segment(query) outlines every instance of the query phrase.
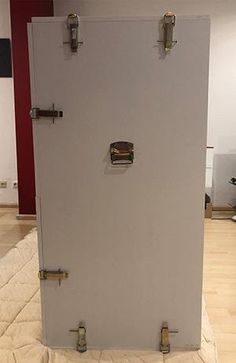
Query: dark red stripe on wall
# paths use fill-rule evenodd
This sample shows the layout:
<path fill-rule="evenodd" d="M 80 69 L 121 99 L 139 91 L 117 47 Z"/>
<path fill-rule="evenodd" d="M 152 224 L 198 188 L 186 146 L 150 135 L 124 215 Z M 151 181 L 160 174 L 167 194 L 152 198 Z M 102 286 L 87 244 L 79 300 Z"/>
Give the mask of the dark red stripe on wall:
<path fill-rule="evenodd" d="M 35 214 L 35 187 L 34 164 L 33 150 L 32 127 L 32 122 L 29 116 L 29 112 L 31 105 L 29 67 L 28 50 L 27 23 L 31 22 L 31 17 L 53 16 L 53 0 L 10 0 L 11 21 L 12 39 L 12 47 L 14 82 L 15 107 L 16 129 L 17 160 L 18 176 L 19 208 L 19 214 Z"/>

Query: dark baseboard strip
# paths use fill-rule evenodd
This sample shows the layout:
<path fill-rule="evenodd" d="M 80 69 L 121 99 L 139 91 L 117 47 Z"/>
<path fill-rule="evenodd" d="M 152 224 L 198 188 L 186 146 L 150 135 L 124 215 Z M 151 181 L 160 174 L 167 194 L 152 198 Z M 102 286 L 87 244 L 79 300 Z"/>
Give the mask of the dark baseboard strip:
<path fill-rule="evenodd" d="M 14 203 L 0 203 L 0 208 L 18 208 L 18 204 Z"/>

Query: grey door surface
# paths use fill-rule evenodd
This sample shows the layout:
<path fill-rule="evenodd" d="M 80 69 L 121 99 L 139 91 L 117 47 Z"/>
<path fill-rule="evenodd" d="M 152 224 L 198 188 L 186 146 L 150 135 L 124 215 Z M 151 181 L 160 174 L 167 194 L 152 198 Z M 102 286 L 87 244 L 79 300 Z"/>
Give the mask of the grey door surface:
<path fill-rule="evenodd" d="M 164 55 L 161 44 L 156 42 L 162 38 L 159 18 L 80 18 L 80 40 L 85 41 L 76 54 L 72 54 L 69 45 L 62 43 L 70 40 L 65 18 L 36 18 L 29 26 L 32 96 L 32 106 L 47 109 L 54 103 L 56 109 L 63 110 L 64 116 L 53 123 L 50 118 L 41 118 L 33 121 L 36 173 L 40 260 L 40 269 L 61 269 L 69 272 L 69 278 L 60 285 L 54 281 L 41 281 L 44 342 L 52 347 L 75 347 L 77 336 L 68 330 L 76 328 L 82 319 L 86 322 L 88 347 L 93 348 L 123 348 L 158 349 L 160 328 L 163 321 L 168 321 L 170 327 L 179 329 L 179 333 L 171 338 L 173 348 L 195 349 L 200 346 L 202 277 L 204 183 L 207 113 L 209 40 L 209 19 L 204 17 L 177 18 L 174 37 L 178 42 L 169 55 Z M 127 141 L 134 143 L 134 163 L 130 165 L 112 166 L 109 153 L 110 142 Z"/>

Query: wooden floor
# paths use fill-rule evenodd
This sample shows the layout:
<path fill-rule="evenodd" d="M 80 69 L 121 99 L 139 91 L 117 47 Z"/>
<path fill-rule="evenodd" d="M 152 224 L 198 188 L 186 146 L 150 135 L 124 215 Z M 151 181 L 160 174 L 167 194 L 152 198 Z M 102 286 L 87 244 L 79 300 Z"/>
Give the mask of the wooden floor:
<path fill-rule="evenodd" d="M 219 363 L 236 363 L 236 223 L 229 220 L 213 220 L 207 219 L 205 222 L 205 243 L 204 266 L 204 292 L 207 310 L 217 343 L 219 356 Z M 35 221 L 26 220 L 21 222 L 15 218 L 17 210 L 13 208 L 6 209 L 0 208 L 0 257 L 2 256 L 28 233 L 35 225 Z"/>
<path fill-rule="evenodd" d="M 206 303 L 206 307 L 216 340 L 218 349 L 219 363 L 236 363 L 236 223 L 230 220 L 213 220 L 207 219 L 205 222 L 205 243 L 204 266 L 204 294 Z"/>
<path fill-rule="evenodd" d="M 36 224 L 36 220 L 17 220 L 16 217 L 18 210 L 14 208 L 0 208 L 0 257 L 6 254 L 9 249 L 10 249 L 28 233 Z"/>

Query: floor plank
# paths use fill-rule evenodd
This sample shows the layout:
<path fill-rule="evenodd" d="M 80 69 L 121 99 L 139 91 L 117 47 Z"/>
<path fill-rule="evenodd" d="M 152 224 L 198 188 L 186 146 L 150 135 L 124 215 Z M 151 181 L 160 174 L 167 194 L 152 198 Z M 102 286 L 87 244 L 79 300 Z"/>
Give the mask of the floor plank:
<path fill-rule="evenodd" d="M 216 340 L 219 358 L 219 363 L 232 363 L 236 362 L 236 223 L 230 220 L 213 220 L 207 219 L 205 222 L 205 237 L 204 270 L 204 294 L 206 303 L 206 307 Z"/>
<path fill-rule="evenodd" d="M 36 226 L 36 220 L 17 220 L 16 217 L 18 210 L 15 208 L 0 208 L 0 257 L 4 256 L 9 250 L 27 234 L 28 234 L 30 230 Z"/>
<path fill-rule="evenodd" d="M 206 219 L 205 222 L 204 285 L 204 294 L 206 302 L 206 307 L 213 330 L 217 341 L 219 358 L 219 363 L 232 363 L 236 362 L 236 223 L 229 220 L 214 220 Z M 28 233 L 37 223 L 33 220 L 16 220 L 17 209 L 13 208 L 0 208 L 0 257 L 2 256 Z"/>

